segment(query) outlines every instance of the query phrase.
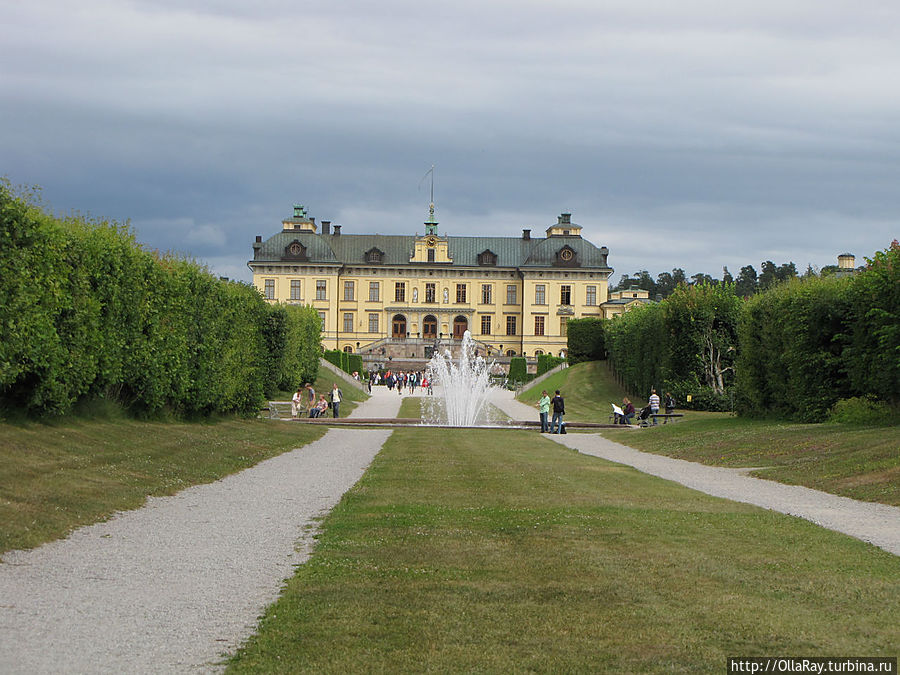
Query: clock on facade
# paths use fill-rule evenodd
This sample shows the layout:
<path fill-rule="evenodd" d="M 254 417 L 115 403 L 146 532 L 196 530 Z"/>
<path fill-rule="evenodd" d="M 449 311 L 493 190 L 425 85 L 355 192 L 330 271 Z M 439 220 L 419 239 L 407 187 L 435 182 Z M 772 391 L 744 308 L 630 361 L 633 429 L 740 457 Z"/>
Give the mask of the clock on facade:
<path fill-rule="evenodd" d="M 570 261 L 573 257 L 573 251 L 569 249 L 563 249 L 560 253 L 560 258 L 565 261 Z"/>
<path fill-rule="evenodd" d="M 290 254 L 296 256 L 301 254 L 302 250 L 302 246 L 299 243 L 295 242 L 289 246 L 289 250 Z"/>
<path fill-rule="evenodd" d="M 436 237 L 432 236 L 430 236 L 425 239 L 427 246 L 432 247 L 436 246 L 437 241 Z"/>

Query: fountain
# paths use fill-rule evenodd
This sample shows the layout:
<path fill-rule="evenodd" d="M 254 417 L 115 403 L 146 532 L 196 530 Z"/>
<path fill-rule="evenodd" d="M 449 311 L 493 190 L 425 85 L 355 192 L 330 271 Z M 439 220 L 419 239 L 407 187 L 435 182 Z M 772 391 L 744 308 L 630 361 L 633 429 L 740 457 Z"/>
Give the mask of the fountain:
<path fill-rule="evenodd" d="M 468 329 L 463 336 L 459 360 L 455 365 L 448 349 L 443 354 L 435 353 L 428 365 L 429 378 L 433 380 L 436 403 L 427 415 L 429 423 L 458 427 L 468 427 L 487 424 L 487 400 L 493 388 L 490 378 L 490 364 L 486 363 L 483 357 L 475 355 L 475 344 Z"/>

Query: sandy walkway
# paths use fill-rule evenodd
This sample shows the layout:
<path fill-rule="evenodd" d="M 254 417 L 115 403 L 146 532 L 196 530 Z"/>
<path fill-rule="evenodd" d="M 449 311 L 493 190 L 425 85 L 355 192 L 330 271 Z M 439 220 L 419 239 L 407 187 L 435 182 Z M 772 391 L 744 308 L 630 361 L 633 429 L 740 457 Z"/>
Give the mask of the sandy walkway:
<path fill-rule="evenodd" d="M 109 521 L 80 529 L 67 538 L 32 551 L 7 553 L 0 567 L 0 673 L 95 673 L 206 672 L 219 670 L 213 665 L 253 633 L 258 615 L 279 596 L 281 584 L 307 557 L 316 520 L 334 506 L 346 490 L 356 483 L 390 434 L 390 430 L 334 429 L 318 441 L 211 484 L 192 487 L 172 497 L 150 499 L 144 508 L 119 514 Z M 368 403 L 358 406 L 357 414 L 380 413 L 400 404 L 397 394 L 368 409 Z"/>
<path fill-rule="evenodd" d="M 546 437 L 584 453 L 633 467 L 643 472 L 673 481 L 708 494 L 754 505 L 803 518 L 822 526 L 874 544 L 896 555 L 900 555 L 900 508 L 881 504 L 859 501 L 800 486 L 792 486 L 746 475 L 747 470 L 714 467 L 639 451 L 607 439 L 597 434 L 578 433 L 563 435 L 546 435 Z M 499 392 L 491 402 L 515 419 L 534 419 L 538 417 L 537 410 L 514 399 L 511 392 Z"/>

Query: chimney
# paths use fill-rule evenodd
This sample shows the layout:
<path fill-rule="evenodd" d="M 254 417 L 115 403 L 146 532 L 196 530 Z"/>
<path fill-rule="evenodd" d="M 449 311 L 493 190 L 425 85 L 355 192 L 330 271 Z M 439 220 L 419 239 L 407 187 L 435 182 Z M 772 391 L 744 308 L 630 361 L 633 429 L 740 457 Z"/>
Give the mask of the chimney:
<path fill-rule="evenodd" d="M 525 240 L 530 240 L 531 236 L 531 230 L 529 229 L 523 229 L 522 234 L 522 239 Z"/>
<path fill-rule="evenodd" d="M 340 236 L 341 232 L 341 225 L 334 225 L 334 236 Z"/>
<path fill-rule="evenodd" d="M 322 221 L 321 225 L 322 229 L 322 234 L 330 234 L 330 231 L 331 221 Z"/>
<path fill-rule="evenodd" d="M 261 235 L 257 235 L 255 239 L 255 240 L 257 243 L 261 243 L 262 241 L 262 237 Z"/>

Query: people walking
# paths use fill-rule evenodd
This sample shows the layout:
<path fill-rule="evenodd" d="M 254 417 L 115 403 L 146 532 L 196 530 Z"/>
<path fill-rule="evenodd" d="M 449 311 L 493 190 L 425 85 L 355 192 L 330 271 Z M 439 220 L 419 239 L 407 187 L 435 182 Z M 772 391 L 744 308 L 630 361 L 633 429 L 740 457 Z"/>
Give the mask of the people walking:
<path fill-rule="evenodd" d="M 539 410 L 541 426 L 541 433 L 547 433 L 549 430 L 549 420 L 548 420 L 551 401 L 547 390 L 542 390 L 541 397 L 537 405 Z"/>
<path fill-rule="evenodd" d="M 564 399 L 560 393 L 560 390 L 556 390 L 555 395 L 551 401 L 553 412 L 549 433 L 554 434 L 558 434 L 562 433 L 562 428 L 564 424 L 563 418 L 565 413 Z"/>

